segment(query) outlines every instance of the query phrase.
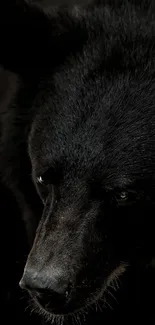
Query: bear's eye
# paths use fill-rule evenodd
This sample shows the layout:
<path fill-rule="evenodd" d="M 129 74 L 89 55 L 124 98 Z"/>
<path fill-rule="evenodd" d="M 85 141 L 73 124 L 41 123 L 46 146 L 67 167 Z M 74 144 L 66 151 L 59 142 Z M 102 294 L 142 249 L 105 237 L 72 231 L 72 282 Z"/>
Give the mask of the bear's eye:
<path fill-rule="evenodd" d="M 115 195 L 116 200 L 122 202 L 126 201 L 128 198 L 128 193 L 124 191 L 123 191 L 119 193 L 116 194 L 118 195 Z"/>
<path fill-rule="evenodd" d="M 37 183 L 43 184 L 44 182 L 44 181 L 42 177 L 43 176 L 39 176 L 38 178 L 37 176 Z"/>
<path fill-rule="evenodd" d="M 128 199 L 128 193 L 126 192 L 121 192 L 119 196 L 120 200 L 124 200 L 123 201 Z"/>
<path fill-rule="evenodd" d="M 50 183 L 49 179 L 47 178 L 49 177 L 40 176 L 38 177 L 37 178 L 37 183 L 44 186 L 48 186 Z"/>
<path fill-rule="evenodd" d="M 139 197 L 137 192 L 133 190 L 130 189 L 129 191 L 121 191 L 116 193 L 118 194 L 115 194 L 115 199 L 119 205 L 126 205 L 126 204 L 128 205 L 135 204 L 137 201 Z"/>
<path fill-rule="evenodd" d="M 47 181 L 48 180 L 45 180 L 43 176 L 39 176 L 38 178 L 37 176 L 37 182 L 39 194 L 43 202 L 45 202 L 49 194 L 50 188 L 49 188 L 50 186 Z"/>

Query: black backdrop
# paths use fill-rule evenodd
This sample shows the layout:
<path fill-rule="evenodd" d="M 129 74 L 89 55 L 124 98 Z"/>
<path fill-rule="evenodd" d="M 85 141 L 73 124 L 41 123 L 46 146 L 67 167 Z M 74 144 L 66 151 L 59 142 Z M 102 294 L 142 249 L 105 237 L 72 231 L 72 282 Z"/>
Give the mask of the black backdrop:
<path fill-rule="evenodd" d="M 18 283 L 23 271 L 24 262 L 26 259 L 28 249 L 27 248 L 24 228 L 20 216 L 16 203 L 11 193 L 0 183 L 0 197 L 1 229 L 1 245 L 2 249 L 1 258 L 1 269 L 2 273 L 1 280 L 1 296 L 2 300 L 1 309 L 1 322 L 3 325 L 8 324 L 24 325 L 29 324 L 38 325 L 43 323 L 38 317 L 30 313 L 30 308 L 27 308 L 28 304 L 27 297 L 20 289 Z M 91 316 L 88 320 L 88 324 L 97 324 L 101 323 L 107 325 L 112 325 L 117 323 L 125 325 L 129 324 L 132 322 L 138 324 L 144 323 L 148 325 L 155 325 L 148 310 L 150 309 L 150 301 L 148 298 L 148 304 L 144 288 L 140 287 L 135 290 L 139 290 L 139 296 L 141 299 L 139 302 L 139 313 L 137 309 L 136 292 L 133 291 L 134 283 L 134 278 L 130 277 L 130 280 L 124 281 L 124 287 L 119 292 L 120 296 L 119 299 L 120 303 L 114 311 L 107 309 L 105 311 L 103 321 L 100 314 L 96 315 L 91 314 Z M 8 104 L 16 90 L 17 82 L 17 77 L 0 67 L 0 111 Z M 56 4 L 59 1 L 50 0 L 38 0 L 43 7 L 53 3 Z M 154 275 L 151 273 L 147 280 L 147 285 L 155 288 L 154 279 Z M 145 310 L 146 319 L 140 317 L 142 309 Z M 138 277 L 139 283 L 143 283 L 143 279 L 139 278 L 144 276 L 139 274 Z M 154 307 L 155 297 L 152 297 L 152 311 Z M 81 2 L 77 0 L 68 0 L 68 3 Z M 141 305 L 141 301 L 143 301 L 143 297 L 146 298 L 145 303 Z M 60 3 L 66 3 L 67 0 L 59 0 Z"/>

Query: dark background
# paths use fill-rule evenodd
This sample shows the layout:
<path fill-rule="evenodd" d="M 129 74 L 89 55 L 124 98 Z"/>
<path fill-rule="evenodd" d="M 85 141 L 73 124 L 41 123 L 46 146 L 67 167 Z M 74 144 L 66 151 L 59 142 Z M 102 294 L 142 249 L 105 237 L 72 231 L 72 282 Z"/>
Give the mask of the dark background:
<path fill-rule="evenodd" d="M 26 242 L 26 238 L 23 224 L 21 220 L 17 205 L 11 193 L 0 183 L 0 195 L 1 231 L 2 248 L 1 261 L 1 268 L 2 272 L 1 281 L 2 300 L 1 311 L 1 322 L 3 325 L 8 324 L 24 325 L 28 324 L 39 325 L 43 325 L 43 321 L 37 316 L 30 312 L 29 304 L 26 293 L 22 292 L 18 284 L 23 271 L 24 263 L 26 259 L 28 248 Z M 124 279 L 124 284 L 122 288 L 119 292 L 119 296 L 118 298 L 119 304 L 116 309 L 112 310 L 108 308 L 104 310 L 104 316 L 103 320 L 100 313 L 91 315 L 87 320 L 87 324 L 98 324 L 111 325 L 119 323 L 119 325 L 125 325 L 133 323 L 138 324 L 144 323 L 147 325 L 155 325 L 149 313 L 150 302 L 145 302 L 143 308 L 140 301 L 138 305 L 136 299 L 136 291 L 133 296 L 134 279 L 135 277 L 130 276 L 130 279 Z M 0 111 L 2 111 L 5 106 L 8 105 L 16 91 L 18 79 L 17 76 L 7 71 L 0 67 Z M 82 1 L 78 0 L 58 0 L 40 0 L 32 2 L 39 2 L 43 6 L 48 6 L 49 4 L 68 3 L 82 3 L 90 1 L 86 0 Z M 150 274 L 147 284 L 150 287 L 154 285 L 152 279 L 155 277 Z M 137 287 L 139 291 L 139 296 L 143 297 L 145 288 Z M 139 278 L 144 276 L 139 274 L 138 276 L 139 283 L 144 280 Z M 142 315 L 141 310 L 143 310 L 146 317 L 139 317 Z M 154 296 L 152 301 L 155 301 L 155 297 Z M 137 311 L 137 304 L 139 309 Z"/>

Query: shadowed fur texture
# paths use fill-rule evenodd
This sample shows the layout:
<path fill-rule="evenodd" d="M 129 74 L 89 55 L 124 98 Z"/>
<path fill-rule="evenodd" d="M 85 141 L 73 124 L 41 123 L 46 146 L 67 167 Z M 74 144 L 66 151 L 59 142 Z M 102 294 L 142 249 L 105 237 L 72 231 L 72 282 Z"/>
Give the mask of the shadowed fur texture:
<path fill-rule="evenodd" d="M 20 286 L 27 289 L 39 312 L 43 313 L 46 319 L 60 323 L 64 320 L 83 314 L 92 306 L 103 306 L 110 301 L 110 287 L 114 292 L 118 286 L 118 280 L 126 272 L 135 274 L 142 271 L 147 277 L 146 268 L 153 275 L 155 252 L 153 224 L 155 213 L 155 8 L 154 1 L 121 1 L 100 1 L 86 6 L 62 7 L 44 11 L 38 6 L 13 1 L 9 6 L 2 8 L 0 15 L 0 37 L 1 41 L 0 62 L 5 68 L 18 74 L 20 80 L 17 93 L 11 104 L 1 112 L 1 146 L 0 171 L 3 182 L 11 189 L 19 205 L 26 226 L 30 249 Z M 153 315 L 153 305 L 150 299 L 149 308 L 149 315 Z"/>

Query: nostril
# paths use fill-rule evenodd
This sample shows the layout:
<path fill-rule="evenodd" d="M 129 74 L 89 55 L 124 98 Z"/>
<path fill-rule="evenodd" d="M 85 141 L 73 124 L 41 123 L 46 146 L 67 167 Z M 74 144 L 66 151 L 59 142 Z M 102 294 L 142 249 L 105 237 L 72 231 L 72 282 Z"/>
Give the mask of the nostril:
<path fill-rule="evenodd" d="M 63 293 L 65 294 L 61 294 L 54 292 L 56 291 L 44 290 L 44 293 L 43 291 L 36 295 L 35 296 L 39 303 L 46 309 L 50 311 L 50 310 L 55 311 L 53 310 L 57 310 L 57 308 L 64 308 L 67 304 L 69 296 L 69 292 L 67 291 Z"/>
<path fill-rule="evenodd" d="M 20 288 L 23 289 L 28 290 L 32 290 L 31 284 L 29 282 L 25 281 L 25 278 L 22 278 L 19 283 Z"/>
<path fill-rule="evenodd" d="M 34 281 L 34 277 L 29 276 L 29 274 L 24 274 L 22 278 L 19 283 L 20 288 L 22 289 L 34 291 L 37 290 L 38 286 L 38 282 Z"/>
<path fill-rule="evenodd" d="M 72 284 L 70 283 L 69 282 L 68 286 L 62 288 L 62 290 L 57 290 L 57 291 L 51 288 L 52 289 L 42 289 L 38 290 L 38 292 L 40 295 L 40 297 L 45 297 L 50 300 L 51 299 L 55 299 L 55 301 L 60 301 L 58 302 L 62 301 L 62 302 L 68 299 L 71 293 L 72 289 Z"/>

